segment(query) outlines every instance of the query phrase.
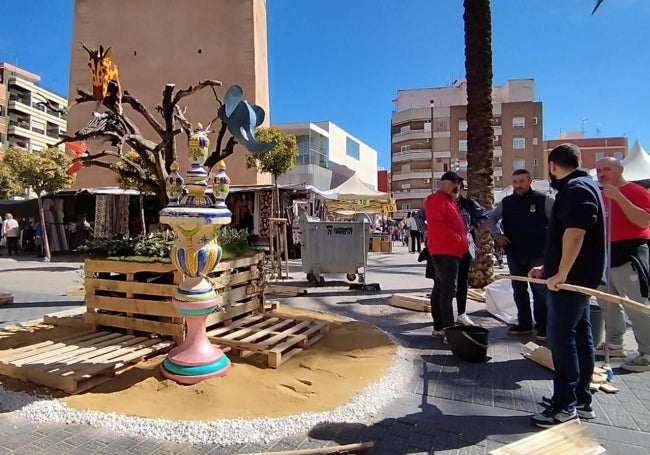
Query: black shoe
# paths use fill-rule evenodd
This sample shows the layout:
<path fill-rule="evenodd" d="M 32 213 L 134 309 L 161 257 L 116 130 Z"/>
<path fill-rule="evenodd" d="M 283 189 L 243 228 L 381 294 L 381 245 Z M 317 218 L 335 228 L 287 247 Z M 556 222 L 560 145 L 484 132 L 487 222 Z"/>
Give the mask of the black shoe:
<path fill-rule="evenodd" d="M 594 419 L 596 416 L 595 412 L 590 404 L 576 404 L 576 411 L 579 418 L 589 420 Z M 539 405 L 546 407 L 544 408 L 549 408 L 553 406 L 552 399 L 545 396 L 544 395 L 539 403 Z"/>
<path fill-rule="evenodd" d="M 543 411 L 531 417 L 532 422 L 536 425 L 544 428 L 548 428 L 574 420 L 579 420 L 576 409 L 569 410 L 556 408 L 555 406 L 550 406 Z"/>
<path fill-rule="evenodd" d="M 518 324 L 519 325 L 512 326 L 508 329 L 507 334 L 516 336 L 519 335 L 526 335 L 534 333 L 532 327 L 528 327 L 522 326 Z"/>

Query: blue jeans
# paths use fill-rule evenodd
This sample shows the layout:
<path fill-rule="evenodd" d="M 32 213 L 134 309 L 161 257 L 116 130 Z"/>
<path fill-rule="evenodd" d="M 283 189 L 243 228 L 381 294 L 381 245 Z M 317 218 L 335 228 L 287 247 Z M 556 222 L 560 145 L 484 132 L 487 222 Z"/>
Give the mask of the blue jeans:
<path fill-rule="evenodd" d="M 528 291 L 528 283 L 520 281 L 512 280 L 513 296 L 517 308 L 518 316 L 518 324 L 526 328 L 533 328 L 530 297 Z M 547 318 L 547 311 L 546 298 L 547 288 L 545 284 L 530 284 L 533 297 L 533 309 L 536 325 L 537 332 L 542 335 L 546 334 Z M 543 257 L 523 260 L 514 257 L 508 256 L 507 260 L 509 269 L 511 275 L 526 276 L 532 268 L 543 264 Z"/>
<path fill-rule="evenodd" d="M 548 314 L 548 334 L 555 371 L 553 382 L 553 400 L 555 405 L 563 409 L 571 409 L 577 404 L 590 404 L 592 400 L 590 387 L 595 361 L 595 355 L 590 320 L 589 297 L 583 294 L 563 290 L 555 292 L 550 290 L 547 294 Z"/>
<path fill-rule="evenodd" d="M 434 330 L 441 330 L 454 324 L 453 299 L 456 294 L 456 285 L 460 259 L 456 257 L 448 255 L 432 255 L 430 259 L 432 263 L 435 273 L 434 284 L 430 298 L 431 308 L 431 312 Z"/>

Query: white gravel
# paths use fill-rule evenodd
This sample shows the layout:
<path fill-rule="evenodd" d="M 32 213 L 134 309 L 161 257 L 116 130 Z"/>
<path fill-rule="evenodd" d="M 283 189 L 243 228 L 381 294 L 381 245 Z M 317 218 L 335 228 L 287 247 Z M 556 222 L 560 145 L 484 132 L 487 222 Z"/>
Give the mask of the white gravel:
<path fill-rule="evenodd" d="M 383 408 L 404 391 L 416 374 L 414 352 L 398 346 L 391 366 L 384 377 L 364 389 L 347 404 L 331 411 L 315 413 L 303 413 L 287 417 L 275 418 L 258 418 L 250 420 L 238 419 L 221 419 L 208 422 L 190 421 L 174 421 L 126 416 L 113 413 L 104 413 L 96 411 L 80 411 L 68 408 L 64 403 L 47 397 L 30 395 L 23 392 L 9 391 L 0 386 L 0 408 L 38 422 L 60 422 L 82 424 L 114 431 L 122 434 L 167 440 L 179 443 L 231 445 L 237 443 L 265 443 L 292 435 L 307 432 L 313 428 L 329 422 L 358 422 L 376 415 Z"/>

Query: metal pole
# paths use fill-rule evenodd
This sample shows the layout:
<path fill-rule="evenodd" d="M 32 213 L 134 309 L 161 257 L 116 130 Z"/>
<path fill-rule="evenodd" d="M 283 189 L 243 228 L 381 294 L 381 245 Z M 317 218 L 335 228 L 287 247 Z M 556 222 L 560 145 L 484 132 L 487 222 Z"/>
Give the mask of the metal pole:
<path fill-rule="evenodd" d="M 430 101 L 431 116 L 430 133 L 431 137 L 430 138 L 431 160 L 431 188 L 432 194 L 435 190 L 435 173 L 434 166 L 435 162 L 434 153 L 434 101 L 432 98 Z"/>

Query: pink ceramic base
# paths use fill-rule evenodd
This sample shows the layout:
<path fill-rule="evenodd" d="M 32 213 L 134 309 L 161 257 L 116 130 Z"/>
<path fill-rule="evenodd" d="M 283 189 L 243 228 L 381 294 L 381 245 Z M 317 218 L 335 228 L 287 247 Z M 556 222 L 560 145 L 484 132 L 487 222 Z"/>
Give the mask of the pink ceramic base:
<path fill-rule="evenodd" d="M 204 380 L 216 377 L 222 377 L 228 374 L 232 366 L 229 360 L 226 367 L 213 373 L 201 375 L 184 376 L 175 374 L 168 371 L 161 365 L 160 369 L 163 376 L 167 379 L 173 380 L 178 383 L 182 384 L 187 385 L 195 384 Z"/>

